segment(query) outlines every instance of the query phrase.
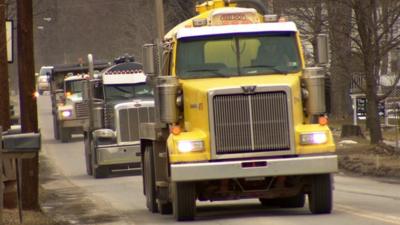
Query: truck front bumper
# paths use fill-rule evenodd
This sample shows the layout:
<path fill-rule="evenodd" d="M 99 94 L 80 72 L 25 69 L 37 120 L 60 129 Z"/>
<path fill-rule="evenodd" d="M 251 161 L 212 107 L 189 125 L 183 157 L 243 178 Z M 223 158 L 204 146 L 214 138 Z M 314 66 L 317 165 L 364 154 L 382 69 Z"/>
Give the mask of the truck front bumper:
<path fill-rule="evenodd" d="M 88 119 L 73 119 L 69 120 L 60 120 L 61 124 L 62 127 L 71 128 L 80 127 L 84 127 L 86 122 L 88 122 Z"/>
<path fill-rule="evenodd" d="M 196 163 L 174 164 L 171 165 L 171 180 L 176 182 L 185 181 L 191 181 L 212 180 L 236 178 L 266 177 L 273 176 L 307 175 L 312 174 L 320 174 L 336 172 L 338 171 L 338 162 L 337 155 L 320 155 L 316 156 L 304 156 L 289 158 L 270 159 L 260 160 L 250 160 L 232 161 L 216 162 Z M 261 166 L 248 167 L 252 164 L 263 165 Z"/>
<path fill-rule="evenodd" d="M 105 146 L 98 146 L 96 149 L 96 154 L 97 164 L 100 165 L 112 165 L 125 164 L 140 163 L 141 161 L 140 149 L 140 145 L 129 145 L 125 146 L 111 145 L 107 145 Z"/>

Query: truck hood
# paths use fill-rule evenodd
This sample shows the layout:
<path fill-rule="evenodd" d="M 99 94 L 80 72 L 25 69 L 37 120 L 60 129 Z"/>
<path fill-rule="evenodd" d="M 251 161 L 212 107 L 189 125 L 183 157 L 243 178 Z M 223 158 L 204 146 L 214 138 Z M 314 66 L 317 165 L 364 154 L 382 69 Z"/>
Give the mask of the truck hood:
<path fill-rule="evenodd" d="M 106 104 L 107 107 L 113 108 L 117 106 L 117 105 L 133 103 L 138 102 L 136 103 L 147 102 L 153 102 L 155 101 L 151 98 L 144 98 L 140 99 L 130 99 L 116 100 L 108 101 Z"/>
<path fill-rule="evenodd" d="M 299 76 L 301 74 L 297 74 L 293 75 L 276 75 L 254 76 L 239 77 L 219 78 L 196 79 L 184 80 L 180 80 L 182 85 L 184 89 L 186 88 L 191 90 L 195 90 L 201 93 L 205 93 L 214 89 L 226 89 L 234 87 L 249 86 L 261 86 L 266 85 L 271 86 L 275 85 L 276 86 L 291 86 L 298 82 Z"/>

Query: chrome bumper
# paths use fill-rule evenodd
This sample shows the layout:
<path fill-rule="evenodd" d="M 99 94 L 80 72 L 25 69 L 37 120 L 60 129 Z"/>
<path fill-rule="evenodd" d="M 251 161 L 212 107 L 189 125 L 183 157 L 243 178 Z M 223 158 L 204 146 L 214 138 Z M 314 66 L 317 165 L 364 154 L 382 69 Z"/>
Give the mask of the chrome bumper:
<path fill-rule="evenodd" d="M 210 180 L 236 178 L 264 177 L 273 176 L 303 175 L 312 174 L 317 174 L 337 172 L 338 170 L 338 159 L 336 155 L 325 155 L 321 156 L 305 156 L 293 158 L 268 159 L 264 160 L 246 160 L 240 161 L 218 162 L 197 163 L 177 164 L 171 164 L 171 181 L 193 181 Z M 243 163 L 247 162 L 251 163 L 254 162 L 266 162 L 265 166 L 259 167 L 243 167 Z"/>
<path fill-rule="evenodd" d="M 87 122 L 88 124 L 88 119 L 73 119 L 69 120 L 61 120 L 61 126 L 64 127 L 84 127 Z"/>
<path fill-rule="evenodd" d="M 113 146 L 98 146 L 96 150 L 96 154 L 97 164 L 100 165 L 113 165 L 120 164 L 139 163 L 141 162 L 140 149 L 140 145 L 121 146 L 117 146 L 111 145 Z"/>

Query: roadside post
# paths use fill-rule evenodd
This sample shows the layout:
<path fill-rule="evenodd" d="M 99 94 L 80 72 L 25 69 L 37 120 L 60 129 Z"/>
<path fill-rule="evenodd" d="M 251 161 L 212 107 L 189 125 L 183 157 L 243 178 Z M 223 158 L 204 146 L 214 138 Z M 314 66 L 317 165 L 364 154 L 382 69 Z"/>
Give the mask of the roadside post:
<path fill-rule="evenodd" d="M 400 110 L 400 105 L 398 104 L 396 104 L 395 113 L 395 139 L 396 141 L 395 146 L 395 150 L 398 151 L 399 151 L 399 142 L 398 144 L 399 138 L 399 129 L 398 131 L 399 127 L 400 120 L 399 116 Z"/>
<path fill-rule="evenodd" d="M 0 225 L 4 224 L 3 223 L 3 206 L 4 198 L 3 200 L 4 195 L 3 180 L 3 164 L 2 147 L 2 126 L 0 126 Z"/>

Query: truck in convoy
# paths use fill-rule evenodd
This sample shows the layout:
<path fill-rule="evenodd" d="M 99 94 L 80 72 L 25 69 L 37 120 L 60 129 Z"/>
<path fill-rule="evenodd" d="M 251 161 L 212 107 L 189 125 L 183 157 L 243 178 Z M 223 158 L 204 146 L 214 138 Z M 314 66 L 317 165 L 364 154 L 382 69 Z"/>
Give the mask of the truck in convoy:
<path fill-rule="evenodd" d="M 73 133 L 82 133 L 84 122 L 87 121 L 88 113 L 87 105 L 83 104 L 82 99 L 82 82 L 84 79 L 84 74 L 88 74 L 88 66 L 81 64 L 66 64 L 54 66 L 50 72 L 45 75 L 49 75 L 50 93 L 51 97 L 54 133 L 54 138 L 63 142 L 70 142 Z M 111 65 L 107 62 L 96 62 L 95 66 L 96 70 L 101 70 Z"/>
<path fill-rule="evenodd" d="M 154 117 L 154 103 L 152 90 L 146 83 L 146 78 L 143 72 L 141 64 L 134 62 L 132 57 L 126 58 L 119 58 L 114 65 L 105 69 L 96 77 L 92 76 L 85 88 L 84 101 L 89 106 L 90 110 L 88 121 L 84 129 L 84 143 L 87 174 L 91 175 L 95 178 L 104 178 L 110 175 L 114 171 L 126 171 L 133 173 L 140 174 L 141 170 L 141 165 L 139 133 L 139 126 L 140 122 L 152 122 Z"/>
<path fill-rule="evenodd" d="M 145 45 L 143 51 L 144 69 L 155 96 L 155 123 L 142 123 L 140 127 L 144 191 L 147 207 L 151 212 L 172 213 L 178 221 L 195 219 L 196 201 L 211 201 L 256 198 L 265 206 L 292 207 L 303 207 L 307 196 L 312 214 L 330 213 L 332 209 L 332 173 L 337 172 L 337 158 L 334 141 L 325 116 L 324 87 L 324 67 L 306 68 L 299 32 L 294 22 L 285 22 L 274 15 L 266 15 L 266 7 L 259 1 L 241 0 L 212 0 L 196 5 L 198 15 L 179 24 L 165 35 L 159 35 L 160 42 Z M 318 39 L 319 45 L 319 66 L 327 62 L 327 36 L 319 35 Z M 254 8 L 239 8 L 241 3 L 253 4 Z"/>
<path fill-rule="evenodd" d="M 53 66 L 42 66 L 40 69 L 40 70 L 36 77 L 37 83 L 37 90 L 39 95 L 41 95 L 45 92 L 43 91 L 49 91 L 49 77 L 53 68 Z"/>

